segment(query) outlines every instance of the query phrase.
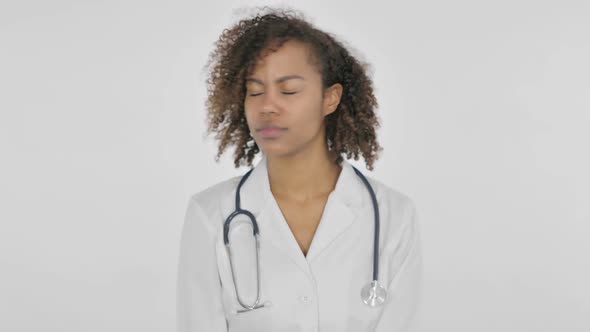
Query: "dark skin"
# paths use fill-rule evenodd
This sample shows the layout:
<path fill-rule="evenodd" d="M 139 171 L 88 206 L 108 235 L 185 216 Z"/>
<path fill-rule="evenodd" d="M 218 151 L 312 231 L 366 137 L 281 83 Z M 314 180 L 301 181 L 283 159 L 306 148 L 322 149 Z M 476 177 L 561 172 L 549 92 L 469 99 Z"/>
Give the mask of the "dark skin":
<path fill-rule="evenodd" d="M 328 150 L 326 138 L 324 117 L 335 111 L 340 101 L 343 88 L 341 84 L 335 84 L 322 92 L 322 78 L 314 65 L 309 62 L 309 51 L 305 44 L 295 41 L 288 41 L 277 51 L 269 54 L 256 65 L 246 84 L 247 90 L 245 104 L 246 119 L 252 136 L 267 158 L 269 179 L 271 190 L 281 209 L 304 254 L 306 254 L 318 225 L 329 194 L 333 191 L 342 168 L 334 162 L 336 156 Z M 284 128 L 278 137 L 266 137 L 257 129 L 270 124 Z"/>

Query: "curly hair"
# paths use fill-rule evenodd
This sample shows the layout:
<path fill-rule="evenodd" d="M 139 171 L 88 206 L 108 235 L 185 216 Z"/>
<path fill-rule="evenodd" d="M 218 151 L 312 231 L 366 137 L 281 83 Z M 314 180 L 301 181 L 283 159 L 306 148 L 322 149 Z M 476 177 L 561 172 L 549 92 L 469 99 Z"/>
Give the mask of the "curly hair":
<path fill-rule="evenodd" d="M 373 164 L 382 148 L 377 142 L 376 129 L 381 126 L 375 112 L 378 105 L 373 92 L 372 81 L 365 72 L 369 65 L 354 58 L 342 43 L 332 34 L 321 31 L 306 20 L 302 14 L 290 9 L 276 9 L 264 7 L 252 17 L 241 20 L 230 28 L 224 30 L 215 44 L 215 50 L 211 52 L 205 69 L 210 68 L 208 80 L 208 97 L 206 102 L 208 127 L 206 135 L 216 132 L 215 138 L 220 140 L 216 162 L 229 144 L 236 146 L 234 164 L 236 168 L 244 164 L 252 167 L 252 160 L 260 149 L 250 134 L 245 115 L 244 103 L 246 92 L 245 78 L 251 73 L 258 59 L 279 48 L 285 41 L 292 40 L 303 42 L 310 47 L 312 60 L 321 76 L 324 91 L 333 84 L 340 83 L 343 87 L 342 96 L 336 110 L 325 117 L 327 149 L 336 153 L 335 163 L 340 164 L 343 159 L 342 154 L 346 153 L 348 160 L 354 155 L 354 160 L 358 160 L 360 151 L 369 170 L 373 170 Z"/>

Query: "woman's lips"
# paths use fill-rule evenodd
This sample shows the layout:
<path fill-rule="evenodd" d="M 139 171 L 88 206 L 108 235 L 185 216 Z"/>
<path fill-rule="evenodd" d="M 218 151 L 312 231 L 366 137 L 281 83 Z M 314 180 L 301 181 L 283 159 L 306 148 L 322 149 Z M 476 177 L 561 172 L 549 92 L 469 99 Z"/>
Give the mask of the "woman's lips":
<path fill-rule="evenodd" d="M 281 136 L 282 134 L 286 129 L 280 128 L 266 128 L 268 129 L 264 129 L 260 130 L 260 134 L 265 138 L 273 138 Z"/>

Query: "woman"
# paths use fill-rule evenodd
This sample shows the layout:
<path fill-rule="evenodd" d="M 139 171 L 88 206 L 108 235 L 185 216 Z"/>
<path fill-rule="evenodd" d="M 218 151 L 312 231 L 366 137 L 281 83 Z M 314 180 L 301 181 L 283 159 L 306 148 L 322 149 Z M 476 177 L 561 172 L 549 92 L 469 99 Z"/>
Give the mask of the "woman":
<path fill-rule="evenodd" d="M 272 10 L 241 21 L 222 34 L 211 57 L 211 75 L 209 81 L 209 132 L 215 132 L 221 140 L 216 160 L 228 145 L 236 145 L 235 167 L 245 164 L 253 167 L 246 175 L 231 178 L 192 195 L 187 208 L 180 249 L 177 303 L 178 332 L 259 331 L 355 331 L 406 331 L 415 319 L 422 276 L 420 239 L 414 203 L 409 197 L 370 177 L 365 177 L 342 157 L 343 152 L 357 160 L 360 152 L 370 170 L 381 147 L 377 143 L 375 130 L 379 124 L 374 112 L 377 105 L 372 89 L 372 83 L 361 64 L 331 35 L 319 30 L 291 11 Z M 250 212 L 236 215 L 228 222 L 235 209 L 239 186 L 239 208 Z M 261 159 L 254 167 L 251 160 L 261 151 Z M 376 244 L 378 272 L 374 270 L 374 250 Z M 254 229 L 258 230 L 258 248 L 254 235 Z M 371 189 L 378 206 L 375 210 Z M 380 217 L 376 226 L 375 213 Z M 371 283 L 377 273 L 377 283 Z"/>

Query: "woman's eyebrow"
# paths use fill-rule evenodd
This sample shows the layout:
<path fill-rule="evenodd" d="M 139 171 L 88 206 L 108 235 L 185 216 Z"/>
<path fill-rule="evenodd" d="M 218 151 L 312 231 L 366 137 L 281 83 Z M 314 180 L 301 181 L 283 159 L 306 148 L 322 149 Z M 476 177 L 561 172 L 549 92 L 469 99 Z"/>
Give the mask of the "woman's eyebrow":
<path fill-rule="evenodd" d="M 292 79 L 296 79 L 305 80 L 302 76 L 296 75 L 288 75 L 280 77 L 274 81 L 276 82 L 274 83 L 281 83 L 288 80 Z M 252 82 L 257 83 L 261 85 L 265 85 L 264 84 L 261 80 L 255 78 L 249 77 L 247 77 L 245 81 L 248 82 Z"/>

